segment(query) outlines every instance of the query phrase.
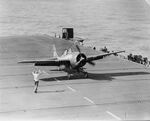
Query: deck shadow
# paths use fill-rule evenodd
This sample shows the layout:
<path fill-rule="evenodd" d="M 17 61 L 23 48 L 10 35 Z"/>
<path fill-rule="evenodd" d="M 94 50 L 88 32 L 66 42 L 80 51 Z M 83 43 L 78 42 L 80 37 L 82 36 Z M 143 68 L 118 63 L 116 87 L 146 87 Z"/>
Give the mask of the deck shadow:
<path fill-rule="evenodd" d="M 57 76 L 59 77 L 54 77 L 46 78 L 42 78 L 39 80 L 48 82 L 51 81 L 49 82 L 53 81 L 56 81 L 56 79 L 60 81 L 63 81 L 68 80 L 67 77 L 68 76 Z"/>
<path fill-rule="evenodd" d="M 89 73 L 89 77 L 90 79 L 99 80 L 112 80 L 116 77 L 121 76 L 127 76 L 140 75 L 150 74 L 150 73 L 146 72 L 118 72 L 116 73 Z"/>
<path fill-rule="evenodd" d="M 116 72 L 118 73 L 115 72 L 113 73 L 88 73 L 89 75 L 88 79 L 89 78 L 89 79 L 98 80 L 105 80 L 112 81 L 112 80 L 116 78 L 114 77 L 122 76 L 126 76 L 139 75 L 143 75 L 150 74 L 150 73 L 146 72 Z M 59 76 L 57 77 L 43 78 L 40 80 L 45 81 L 56 81 L 55 78 L 60 81 L 63 81 L 68 80 L 67 77 L 68 76 Z M 77 75 L 79 76 L 73 76 L 69 79 L 71 80 L 80 79 L 86 79 L 88 78 L 85 78 L 81 75 Z"/>

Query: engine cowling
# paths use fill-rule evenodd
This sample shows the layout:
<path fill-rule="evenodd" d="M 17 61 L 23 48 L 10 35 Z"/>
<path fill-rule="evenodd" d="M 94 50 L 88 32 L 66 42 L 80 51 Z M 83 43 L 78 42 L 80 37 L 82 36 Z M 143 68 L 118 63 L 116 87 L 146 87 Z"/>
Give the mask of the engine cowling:
<path fill-rule="evenodd" d="M 83 67 L 86 63 L 87 56 L 86 58 L 85 54 L 81 53 L 79 53 L 76 58 L 77 63 L 77 67 Z"/>

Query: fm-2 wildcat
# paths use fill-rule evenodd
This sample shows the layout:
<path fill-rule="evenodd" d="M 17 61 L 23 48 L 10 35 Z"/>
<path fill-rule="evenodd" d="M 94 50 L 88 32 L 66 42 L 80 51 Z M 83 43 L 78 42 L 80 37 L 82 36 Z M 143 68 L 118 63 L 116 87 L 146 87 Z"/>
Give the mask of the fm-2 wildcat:
<path fill-rule="evenodd" d="M 71 47 L 70 49 L 66 49 L 62 55 L 60 56 L 58 56 L 55 45 L 53 45 L 53 57 L 48 59 L 42 60 L 24 60 L 17 63 L 34 63 L 35 66 L 57 66 L 60 68 L 57 70 L 62 71 L 63 71 L 67 72 L 68 78 L 69 80 L 71 76 L 72 75 L 77 73 L 78 74 L 82 74 L 80 73 L 84 74 L 85 79 L 86 78 L 88 77 L 88 73 L 85 70 L 85 68 L 83 68 L 87 63 L 93 66 L 95 66 L 94 60 L 95 61 L 101 59 L 102 59 L 107 56 L 114 54 L 125 52 L 126 51 L 121 51 L 109 53 L 106 53 L 93 56 L 87 56 L 83 53 L 81 51 L 78 45 L 76 45 L 76 47 L 78 51 L 76 52 L 72 52 Z"/>

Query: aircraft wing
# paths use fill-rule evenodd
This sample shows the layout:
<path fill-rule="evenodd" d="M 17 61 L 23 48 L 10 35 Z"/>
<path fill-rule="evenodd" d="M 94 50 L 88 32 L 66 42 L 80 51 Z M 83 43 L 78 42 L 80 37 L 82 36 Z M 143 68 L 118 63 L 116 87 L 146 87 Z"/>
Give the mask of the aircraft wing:
<path fill-rule="evenodd" d="M 89 57 L 87 57 L 87 62 L 90 62 L 96 60 L 102 59 L 107 56 L 114 54 L 125 52 L 126 51 L 117 51 L 119 52 L 115 52 L 103 54 Z"/>
<path fill-rule="evenodd" d="M 17 63 L 22 63 L 27 64 L 32 63 L 36 66 L 56 66 L 65 65 L 69 65 L 70 63 L 70 61 L 68 60 L 24 60 Z"/>

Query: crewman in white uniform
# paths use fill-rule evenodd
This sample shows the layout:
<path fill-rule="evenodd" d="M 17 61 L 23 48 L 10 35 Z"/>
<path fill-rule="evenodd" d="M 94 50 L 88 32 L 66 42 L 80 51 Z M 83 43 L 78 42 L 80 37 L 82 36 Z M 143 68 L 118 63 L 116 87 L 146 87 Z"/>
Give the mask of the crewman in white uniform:
<path fill-rule="evenodd" d="M 35 71 L 33 71 L 32 74 L 34 78 L 35 85 L 34 90 L 35 93 L 37 93 L 37 91 L 39 83 L 39 76 L 41 73 L 41 71 L 39 70 Z"/>

